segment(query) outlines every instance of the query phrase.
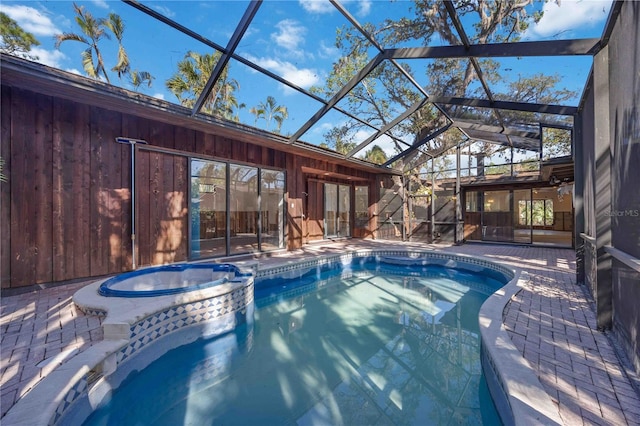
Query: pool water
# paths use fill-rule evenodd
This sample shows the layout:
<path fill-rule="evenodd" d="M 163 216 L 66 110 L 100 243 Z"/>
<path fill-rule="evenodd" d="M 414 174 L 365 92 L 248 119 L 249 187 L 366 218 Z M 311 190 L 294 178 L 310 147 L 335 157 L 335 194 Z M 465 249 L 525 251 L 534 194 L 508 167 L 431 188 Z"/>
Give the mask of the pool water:
<path fill-rule="evenodd" d="M 440 267 L 415 267 L 388 265 L 367 262 L 337 270 L 314 270 L 294 279 L 257 279 L 255 286 L 255 321 L 238 327 L 235 331 L 213 339 L 202 339 L 168 352 L 142 371 L 130 374 L 105 405 L 94 411 L 84 424 L 233 425 L 399 425 L 501 424 L 482 375 L 478 321 L 479 308 L 488 295 L 504 284 L 488 276 Z"/>

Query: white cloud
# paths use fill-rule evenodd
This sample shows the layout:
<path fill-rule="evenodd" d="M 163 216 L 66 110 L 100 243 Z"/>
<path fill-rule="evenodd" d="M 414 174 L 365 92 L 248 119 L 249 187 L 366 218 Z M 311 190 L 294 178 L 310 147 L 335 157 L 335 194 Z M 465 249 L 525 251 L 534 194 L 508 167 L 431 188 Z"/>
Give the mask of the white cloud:
<path fill-rule="evenodd" d="M 276 25 L 278 32 L 271 34 L 271 39 L 279 46 L 286 49 L 292 53 L 302 53 L 298 51 L 298 47 L 304 42 L 307 29 L 298 22 L 291 19 L 286 19 L 277 23 Z"/>
<path fill-rule="evenodd" d="M 611 1 L 581 0 L 562 0 L 559 5 L 555 2 L 549 2 L 545 3 L 543 8 L 544 14 L 539 23 L 531 26 L 524 35 L 524 39 L 532 38 L 536 39 L 548 37 L 552 37 L 559 34 L 570 33 L 593 26 L 598 23 L 606 20 L 611 5 Z"/>
<path fill-rule="evenodd" d="M 299 0 L 300 5 L 309 13 L 316 13 L 318 14 L 331 13 L 336 10 L 334 6 L 327 0 Z"/>
<path fill-rule="evenodd" d="M 98 7 L 105 9 L 109 9 L 109 6 L 106 0 L 93 0 L 93 4 Z"/>
<path fill-rule="evenodd" d="M 359 5 L 358 16 L 363 17 L 368 16 L 370 12 L 372 4 L 370 0 L 363 0 L 359 2 Z"/>
<path fill-rule="evenodd" d="M 36 36 L 52 36 L 61 32 L 51 20 L 48 16 L 43 15 L 40 11 L 34 8 L 22 5 L 3 5 L 2 11 L 15 21 L 26 31 L 31 33 Z"/>
<path fill-rule="evenodd" d="M 38 58 L 37 62 L 41 63 L 48 66 L 56 68 L 61 68 L 61 64 L 64 59 L 66 59 L 66 55 L 60 51 L 56 50 L 48 50 L 37 47 L 35 47 L 30 50 L 29 54 L 39 57 Z"/>
<path fill-rule="evenodd" d="M 364 155 L 368 151 L 372 149 L 376 145 L 380 147 L 390 159 L 396 153 L 395 148 L 395 144 L 393 140 L 389 136 L 385 135 L 381 135 L 381 136 L 377 138 L 359 152 L 358 155 Z M 370 136 L 370 134 L 365 137 L 362 141 L 366 140 L 366 138 Z"/>
<path fill-rule="evenodd" d="M 305 89 L 315 85 L 319 80 L 318 74 L 316 70 L 307 68 L 299 68 L 295 65 L 287 61 L 282 61 L 277 59 L 267 58 L 252 58 L 248 56 L 247 58 L 262 67 L 271 70 L 285 79 Z"/>
<path fill-rule="evenodd" d="M 174 18 L 176 14 L 170 8 L 163 6 L 158 5 L 154 5 L 154 8 L 160 13 L 165 16 L 169 18 Z"/>
<path fill-rule="evenodd" d="M 165 95 L 162 93 L 156 93 L 151 96 L 153 97 L 161 100 L 165 100 Z"/>
<path fill-rule="evenodd" d="M 71 72 L 69 73 L 75 74 L 80 76 L 84 76 L 84 74 L 77 69 L 73 68 L 69 68 L 71 69 L 65 69 L 66 72 Z"/>
<path fill-rule="evenodd" d="M 340 57 L 340 50 L 334 46 L 333 45 L 329 45 L 323 40 L 321 40 L 320 43 L 319 51 L 319 55 L 321 58 L 330 59 L 336 59 Z"/>

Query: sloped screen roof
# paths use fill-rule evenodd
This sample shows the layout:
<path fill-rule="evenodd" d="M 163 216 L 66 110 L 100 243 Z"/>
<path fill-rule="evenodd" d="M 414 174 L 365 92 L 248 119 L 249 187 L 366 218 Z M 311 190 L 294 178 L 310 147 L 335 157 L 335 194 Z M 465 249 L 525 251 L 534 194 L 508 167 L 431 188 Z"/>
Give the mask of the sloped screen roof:
<path fill-rule="evenodd" d="M 312 144 L 335 150 L 346 158 L 365 159 L 387 167 L 407 166 L 423 157 L 434 157 L 461 141 L 473 140 L 534 151 L 541 150 L 541 124 L 571 126 L 594 56 L 606 42 L 607 20 L 620 9 L 609 1 L 513 2 L 444 1 L 440 0 L 388 1 L 355 0 L 345 1 L 236 1 L 198 2 L 162 1 L 86 2 L 52 2 L 4 1 L 1 9 L 37 38 L 41 45 L 26 54 L 31 59 L 137 91 L 191 108 L 192 115 L 207 114 L 283 136 L 283 144 Z M 114 16 L 121 20 L 122 28 L 113 25 Z M 121 60 L 123 52 L 129 58 L 125 67 Z"/>

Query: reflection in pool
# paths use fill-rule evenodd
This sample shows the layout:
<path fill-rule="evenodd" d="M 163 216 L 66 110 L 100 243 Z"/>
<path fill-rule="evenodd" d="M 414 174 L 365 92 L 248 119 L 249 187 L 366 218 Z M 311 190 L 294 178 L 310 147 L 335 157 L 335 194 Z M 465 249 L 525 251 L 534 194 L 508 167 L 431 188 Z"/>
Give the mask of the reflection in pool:
<path fill-rule="evenodd" d="M 484 382 L 480 358 L 479 308 L 487 296 L 505 283 L 472 271 L 448 269 L 441 266 L 413 266 L 364 262 L 339 269 L 314 268 L 289 280 L 281 277 L 255 280 L 255 321 L 238 327 L 234 332 L 209 340 L 203 339 L 170 351 L 142 371 L 131 374 L 113 394 L 112 398 L 92 414 L 85 424 L 175 424 L 302 425 L 324 424 L 365 425 L 388 424 L 499 424 L 500 420 Z"/>

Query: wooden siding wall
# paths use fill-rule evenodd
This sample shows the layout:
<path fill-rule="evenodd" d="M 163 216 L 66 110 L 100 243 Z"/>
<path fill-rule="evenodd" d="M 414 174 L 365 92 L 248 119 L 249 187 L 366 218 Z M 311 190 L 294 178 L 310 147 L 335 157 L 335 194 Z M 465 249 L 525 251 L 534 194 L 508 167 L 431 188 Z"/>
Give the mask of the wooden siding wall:
<path fill-rule="evenodd" d="M 113 274 L 132 269 L 131 231 L 130 146 L 116 143 L 115 138 L 119 136 L 145 140 L 152 146 L 186 153 L 287 171 L 287 249 L 299 248 L 305 243 L 306 215 L 321 221 L 323 203 L 308 204 L 305 211 L 306 176 L 302 172 L 302 166 L 366 179 L 375 187 L 376 175 L 319 159 L 299 156 L 294 154 L 102 108 L 3 85 L 1 118 L 2 156 L 6 161 L 4 173 L 9 181 L 0 185 L 0 230 L 1 234 L 0 263 L 1 288 L 8 288 Z M 139 149 L 136 156 L 137 232 L 140 266 L 186 260 L 188 255 L 188 159 L 183 155 L 155 152 Z"/>

